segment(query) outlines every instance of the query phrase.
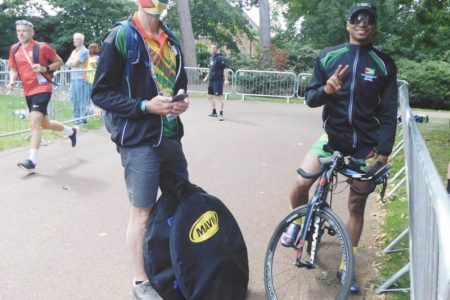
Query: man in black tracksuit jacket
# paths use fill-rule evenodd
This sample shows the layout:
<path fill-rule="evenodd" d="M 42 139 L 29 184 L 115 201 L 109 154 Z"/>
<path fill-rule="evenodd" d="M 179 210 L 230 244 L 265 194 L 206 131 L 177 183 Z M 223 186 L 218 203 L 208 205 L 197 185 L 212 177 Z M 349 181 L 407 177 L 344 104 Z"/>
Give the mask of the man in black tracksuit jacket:
<path fill-rule="evenodd" d="M 330 149 L 339 150 L 345 155 L 349 155 L 364 160 L 375 155 L 375 159 L 369 167 L 369 171 L 386 164 L 393 147 L 396 131 L 397 97 L 398 92 L 396 67 L 393 61 L 389 56 L 374 48 L 371 43 L 373 37 L 376 31 L 376 20 L 377 16 L 375 7 L 367 3 L 359 3 L 352 6 L 348 12 L 346 28 L 349 33 L 349 43 L 344 44 L 324 49 L 320 54 L 315 64 L 310 84 L 306 90 L 306 103 L 311 107 L 323 106 L 323 125 L 325 132 L 304 159 L 301 168 L 310 173 L 316 173 L 320 168 L 317 156 L 330 156 Z M 362 196 L 350 191 L 349 200 L 349 209 L 350 215 L 346 225 L 356 251 L 363 227 L 364 219 L 364 213 L 367 196 Z M 308 192 L 315 180 L 299 176 L 291 194 L 291 207 L 295 208 L 308 202 Z M 285 247 L 290 245 L 300 229 L 300 225 L 293 222 L 283 236 L 281 242 Z M 368 190 L 367 183 L 355 182 L 351 185 L 358 190 Z M 354 280 L 350 290 L 355 293 L 359 292 L 359 287 Z"/>

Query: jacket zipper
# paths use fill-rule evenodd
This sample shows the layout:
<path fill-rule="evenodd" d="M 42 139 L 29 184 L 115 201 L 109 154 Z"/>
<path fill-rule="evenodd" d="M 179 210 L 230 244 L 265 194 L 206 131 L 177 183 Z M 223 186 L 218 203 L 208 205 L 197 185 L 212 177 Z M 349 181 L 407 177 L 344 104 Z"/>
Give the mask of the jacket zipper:
<path fill-rule="evenodd" d="M 181 71 L 182 62 L 182 58 L 181 51 L 173 41 L 170 37 L 169 39 L 171 41 L 172 41 L 176 48 L 178 52 L 178 55 L 180 59 L 180 61 L 177 74 L 175 79 L 175 83 L 177 81 Z M 157 143 L 151 146 L 155 147 L 155 148 L 159 146 L 162 140 L 163 132 L 163 116 L 160 116 L 160 122 L 161 122 L 159 139 Z M 145 41 L 141 34 L 137 31 L 141 39 L 144 43 L 149 64 L 151 65 L 151 63 L 149 51 Z M 154 77 L 153 76 L 153 72 L 150 70 L 151 73 L 150 76 L 155 85 L 158 94 L 160 92 L 156 83 L 156 81 Z M 124 127 L 122 134 L 122 140 L 121 142 L 123 146 L 123 141 L 126 125 L 127 127 L 128 120 L 127 120 Z M 129 95 L 131 92 L 129 82 L 127 82 L 128 83 L 129 91 Z M 176 120 L 177 124 L 177 131 L 178 129 L 178 120 Z M 131 98 L 131 95 L 128 96 Z"/>
<path fill-rule="evenodd" d="M 348 120 L 349 124 L 352 128 L 353 133 L 352 136 L 352 147 L 356 149 L 357 141 L 357 134 L 352 121 L 353 106 L 354 98 L 354 93 L 356 78 L 357 65 L 359 56 L 360 49 L 358 45 L 356 52 L 356 56 L 354 61 L 352 79 L 351 87 L 350 102 L 348 110 Z"/>
<path fill-rule="evenodd" d="M 123 128 L 122 133 L 120 144 L 123 146 L 124 139 L 126 128 L 128 123 L 128 119 L 127 119 Z M 129 78 L 126 78 L 127 85 L 128 89 L 128 93 L 130 99 L 131 97 L 131 89 L 129 81 Z"/>

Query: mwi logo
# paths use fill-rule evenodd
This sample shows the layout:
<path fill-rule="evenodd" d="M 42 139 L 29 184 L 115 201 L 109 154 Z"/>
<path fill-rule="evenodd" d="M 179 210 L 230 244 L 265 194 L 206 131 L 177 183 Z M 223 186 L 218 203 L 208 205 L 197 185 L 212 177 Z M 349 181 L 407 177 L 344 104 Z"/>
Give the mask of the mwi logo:
<path fill-rule="evenodd" d="M 207 211 L 200 216 L 195 222 L 192 226 L 190 230 L 189 235 L 190 240 L 194 243 L 199 243 L 207 240 L 213 236 L 219 229 L 219 221 L 218 214 L 214 211 Z"/>

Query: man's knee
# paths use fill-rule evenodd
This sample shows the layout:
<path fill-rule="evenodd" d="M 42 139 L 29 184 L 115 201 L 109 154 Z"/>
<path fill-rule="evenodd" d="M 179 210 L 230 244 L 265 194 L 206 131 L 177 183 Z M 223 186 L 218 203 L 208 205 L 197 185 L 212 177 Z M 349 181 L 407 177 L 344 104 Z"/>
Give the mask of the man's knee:
<path fill-rule="evenodd" d="M 350 215 L 363 218 L 367 199 L 367 196 L 355 195 L 357 194 L 351 193 L 349 200 L 348 207 Z"/>
<path fill-rule="evenodd" d="M 312 184 L 311 180 L 306 179 L 300 176 L 298 176 L 296 181 L 294 185 L 294 189 L 296 193 L 303 194 L 308 193 L 312 185 Z"/>
<path fill-rule="evenodd" d="M 30 127 L 33 129 L 37 129 L 41 128 L 41 127 L 43 120 L 43 114 L 40 112 L 36 111 L 32 111 L 30 115 Z"/>

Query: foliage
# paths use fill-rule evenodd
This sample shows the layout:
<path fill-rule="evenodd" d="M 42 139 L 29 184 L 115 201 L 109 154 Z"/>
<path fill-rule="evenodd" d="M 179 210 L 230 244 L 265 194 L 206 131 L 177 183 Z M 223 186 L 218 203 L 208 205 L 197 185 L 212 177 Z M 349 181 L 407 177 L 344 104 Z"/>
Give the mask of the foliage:
<path fill-rule="evenodd" d="M 400 59 L 397 63 L 399 71 L 398 72 L 398 78 L 405 80 L 410 84 L 410 97 L 411 101 L 410 105 L 413 107 L 434 108 L 439 108 L 450 109 L 450 63 L 441 61 L 427 61 L 420 63 L 406 59 Z"/>
<path fill-rule="evenodd" d="M 305 72 L 311 72 L 315 60 L 319 54 L 319 50 L 313 48 L 311 45 L 303 43 L 299 38 L 295 38 L 293 31 L 286 31 L 281 33 L 274 37 L 273 41 L 273 45 L 280 49 L 284 50 L 287 54 L 287 63 L 285 69 L 291 71 L 298 73 Z"/>
<path fill-rule="evenodd" d="M 10 0 L 6 0 L 0 3 L 0 25 L 2 29 L 2 32 L 0 40 L 0 58 L 7 58 L 9 54 L 9 50 L 11 45 L 17 42 L 15 23 L 16 20 L 21 19 L 26 19 L 32 22 L 35 27 L 35 37 L 40 37 L 42 32 L 39 28 L 39 26 L 43 19 L 43 17 L 36 17 L 35 15 L 46 16 L 46 13 L 40 1 Z M 32 12 L 34 15 L 29 14 Z"/>
<path fill-rule="evenodd" d="M 208 38 L 222 46 L 226 46 L 230 50 L 234 52 L 238 52 L 238 46 L 236 42 L 238 36 L 245 34 L 252 39 L 254 39 L 254 34 L 250 29 L 248 20 L 244 17 L 242 11 L 237 7 L 232 6 L 225 0 L 191 0 L 189 3 L 194 34 L 195 39 L 204 38 Z M 168 8 L 167 21 L 175 31 L 180 32 L 179 26 L 178 17 L 175 7 Z"/>
<path fill-rule="evenodd" d="M 390 54 L 395 58 L 406 58 L 419 61 L 426 60 L 441 60 L 443 55 L 450 47 L 450 40 L 447 35 L 450 30 L 450 4 L 448 0 L 372 0 L 371 2 L 377 7 L 378 17 L 377 36 L 374 43 Z M 335 1 L 331 0 L 310 1 L 304 0 L 277 0 L 281 3 L 287 5 L 285 17 L 291 30 L 295 27 L 296 22 L 304 18 L 299 37 L 305 42 L 318 49 L 337 44 L 347 41 L 347 33 L 345 27 L 345 21 L 348 8 L 356 1 L 350 0 Z"/>
<path fill-rule="evenodd" d="M 196 52 L 198 64 L 199 67 L 209 67 L 208 64 L 208 59 L 210 55 L 208 45 L 205 45 L 207 44 L 201 42 L 197 42 L 196 45 Z"/>
<path fill-rule="evenodd" d="M 45 2 L 37 0 L 30 1 L 16 0 L 6 0 L 0 6 L 0 24 L 2 27 L 2 39 L 0 39 L 0 57 L 7 57 L 9 46 L 17 41 L 15 34 L 14 20 L 24 18 L 33 22 L 35 30 L 35 39 L 50 43 L 64 59 L 68 57 L 73 47 L 72 35 L 76 32 L 80 32 L 85 34 L 85 43 L 95 42 L 100 43 L 107 32 L 117 22 L 128 17 L 132 11 L 136 10 L 136 3 L 132 0 L 109 0 L 107 6 L 103 1 L 87 0 L 73 0 L 69 1 L 61 0 L 49 0 L 47 1 L 51 8 L 44 6 Z M 53 14 L 48 14 L 50 10 Z"/>
<path fill-rule="evenodd" d="M 226 59 L 228 67 L 234 71 L 238 70 L 239 69 L 257 69 L 258 60 L 258 56 L 250 56 L 245 54 L 239 53 L 230 53 L 232 54 L 226 56 Z"/>
<path fill-rule="evenodd" d="M 52 45 L 58 50 L 63 58 L 68 57 L 73 47 L 73 42 L 72 37 L 75 32 L 82 32 L 85 36 L 85 44 L 96 42 L 100 44 L 107 32 L 113 25 L 119 21 L 127 18 L 131 13 L 137 9 L 135 2 L 132 0 L 109 0 L 107 6 L 103 1 L 89 0 L 74 0 L 70 1 L 60 0 L 49 0 L 50 4 L 60 11 L 57 15 L 45 21 L 44 23 L 46 30 L 50 33 L 49 39 L 53 41 Z"/>

